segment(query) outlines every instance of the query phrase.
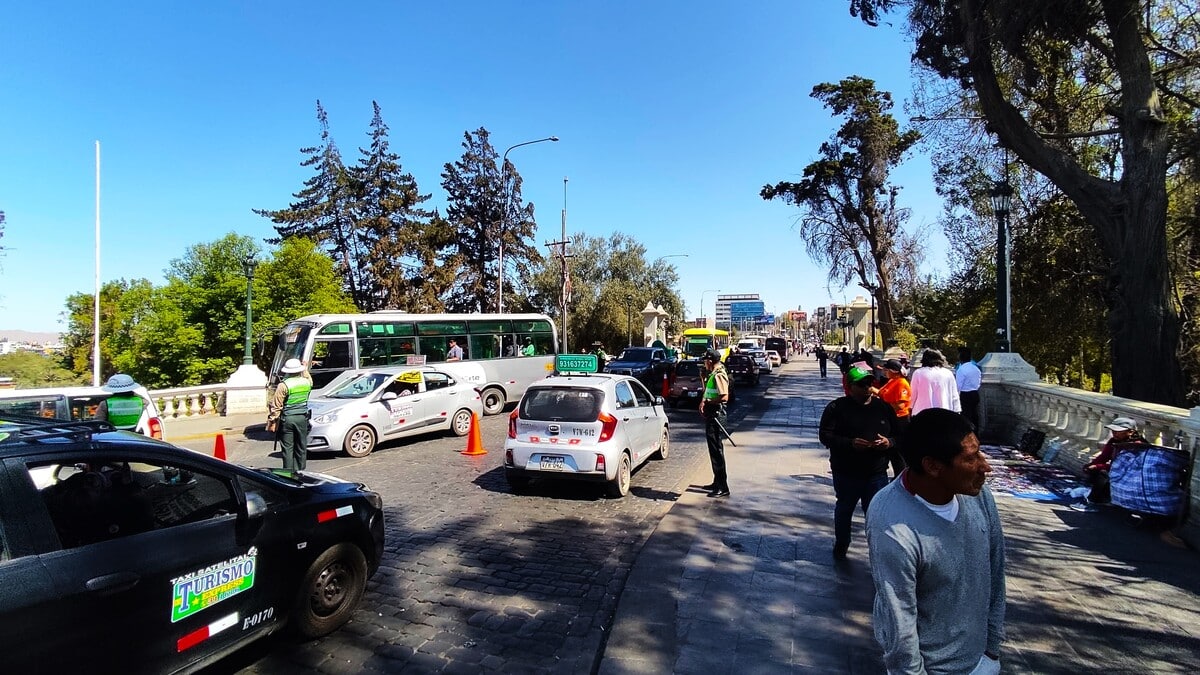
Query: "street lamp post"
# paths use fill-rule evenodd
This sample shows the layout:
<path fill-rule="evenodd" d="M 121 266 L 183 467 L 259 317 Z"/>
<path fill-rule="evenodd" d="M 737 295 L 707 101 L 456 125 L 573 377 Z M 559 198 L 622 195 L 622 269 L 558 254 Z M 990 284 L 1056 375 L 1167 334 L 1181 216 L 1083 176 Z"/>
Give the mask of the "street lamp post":
<path fill-rule="evenodd" d="M 556 135 L 544 138 L 518 143 L 507 148 L 502 157 L 502 168 L 501 182 L 504 193 L 504 204 L 500 219 L 498 235 L 499 242 L 498 263 L 498 284 L 497 305 L 499 313 L 503 313 L 503 299 L 504 269 L 503 257 L 504 243 L 504 233 L 507 221 L 507 213 L 509 205 L 509 198 L 507 162 L 507 156 L 510 151 L 518 147 L 548 141 L 556 143 L 559 139 Z"/>
<path fill-rule="evenodd" d="M 633 300 L 633 296 L 630 294 L 626 294 L 627 318 L 627 345 L 631 347 L 632 345 L 632 322 L 631 315 L 632 317 L 631 309 Z"/>
<path fill-rule="evenodd" d="M 1006 180 L 995 182 L 990 194 L 993 209 L 997 222 L 997 250 L 996 254 L 997 306 L 996 351 L 1001 352 L 1011 352 L 1011 300 L 1008 220 L 1011 209 L 1013 188 Z"/>
<path fill-rule="evenodd" d="M 245 339 L 243 365 L 253 365 L 252 348 L 252 289 L 255 269 L 259 263 L 253 253 L 248 253 L 241 262 L 242 268 L 247 280 Z"/>

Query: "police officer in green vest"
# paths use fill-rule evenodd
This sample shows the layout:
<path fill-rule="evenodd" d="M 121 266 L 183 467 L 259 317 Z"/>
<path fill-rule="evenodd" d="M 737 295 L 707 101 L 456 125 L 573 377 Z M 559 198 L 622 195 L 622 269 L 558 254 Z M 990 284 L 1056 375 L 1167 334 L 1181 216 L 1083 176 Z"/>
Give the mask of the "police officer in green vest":
<path fill-rule="evenodd" d="M 131 376 L 124 374 L 114 374 L 105 384 L 102 389 L 113 394 L 100 403 L 97 413 L 97 418 L 107 421 L 119 430 L 138 431 L 146 404 L 144 399 L 135 392 L 139 386 Z"/>
<path fill-rule="evenodd" d="M 710 348 L 703 357 L 706 374 L 704 395 L 699 409 L 706 422 L 705 430 L 711 465 L 714 476 L 712 483 L 701 488 L 710 490 L 708 497 L 728 497 L 730 494 L 727 469 L 723 445 L 724 425 L 727 418 L 725 406 L 729 399 L 729 378 L 718 351 Z"/>
<path fill-rule="evenodd" d="M 300 360 L 292 358 L 286 361 L 280 371 L 285 377 L 277 386 L 269 406 L 267 430 L 275 432 L 282 453 L 284 469 L 292 471 L 306 469 L 307 437 L 310 430 L 308 401 L 312 388 L 312 381 Z"/>

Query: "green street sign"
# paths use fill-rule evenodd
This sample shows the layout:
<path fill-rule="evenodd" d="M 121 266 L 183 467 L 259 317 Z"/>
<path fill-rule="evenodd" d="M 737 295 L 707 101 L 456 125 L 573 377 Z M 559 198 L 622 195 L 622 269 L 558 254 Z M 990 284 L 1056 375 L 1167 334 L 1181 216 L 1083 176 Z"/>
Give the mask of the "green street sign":
<path fill-rule="evenodd" d="M 570 372 L 593 373 L 598 372 L 598 357 L 594 354 L 557 354 L 555 360 L 555 369 L 559 372 Z"/>

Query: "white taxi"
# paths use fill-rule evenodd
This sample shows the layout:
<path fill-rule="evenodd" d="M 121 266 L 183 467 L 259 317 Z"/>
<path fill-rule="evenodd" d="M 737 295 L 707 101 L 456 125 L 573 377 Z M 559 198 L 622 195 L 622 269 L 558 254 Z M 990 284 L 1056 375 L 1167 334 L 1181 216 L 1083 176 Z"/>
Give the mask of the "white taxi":
<path fill-rule="evenodd" d="M 532 384 L 510 416 L 504 461 L 506 479 L 515 492 L 524 490 L 534 478 L 581 480 L 605 483 L 610 497 L 623 497 L 629 493 L 632 471 L 652 457 L 666 459 L 669 452 L 669 425 L 662 397 L 652 395 L 642 383 L 632 376 L 595 372 L 595 355 L 560 355 L 556 361 L 557 374 Z"/>

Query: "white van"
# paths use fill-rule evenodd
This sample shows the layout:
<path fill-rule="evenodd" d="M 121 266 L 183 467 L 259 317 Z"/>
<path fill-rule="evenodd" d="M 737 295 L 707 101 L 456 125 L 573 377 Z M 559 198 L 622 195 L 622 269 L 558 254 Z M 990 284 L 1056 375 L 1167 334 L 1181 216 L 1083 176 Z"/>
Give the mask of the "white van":
<path fill-rule="evenodd" d="M 114 394 L 100 387 L 60 387 L 54 388 L 20 389 L 0 389 L 0 416 L 6 413 L 25 416 L 77 421 L 95 419 L 99 404 Z M 157 406 L 144 387 L 139 386 L 133 392 L 142 398 L 146 405 L 135 431 L 152 438 L 163 439 L 163 423 Z"/>

